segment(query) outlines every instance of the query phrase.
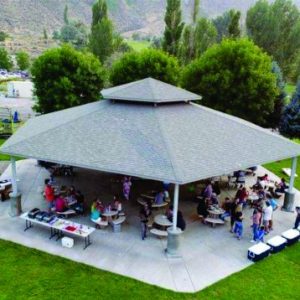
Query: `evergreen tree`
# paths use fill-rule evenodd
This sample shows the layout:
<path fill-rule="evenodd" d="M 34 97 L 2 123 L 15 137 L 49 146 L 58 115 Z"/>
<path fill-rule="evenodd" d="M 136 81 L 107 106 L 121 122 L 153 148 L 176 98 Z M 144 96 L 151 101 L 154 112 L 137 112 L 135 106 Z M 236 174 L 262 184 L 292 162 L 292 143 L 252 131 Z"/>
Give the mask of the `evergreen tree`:
<path fill-rule="evenodd" d="M 267 118 L 268 127 L 274 128 L 274 129 L 279 127 L 280 121 L 282 117 L 283 110 L 284 108 L 286 95 L 285 88 L 285 83 L 283 79 L 283 75 L 281 70 L 277 62 L 273 61 L 272 64 L 272 73 L 274 73 L 276 77 L 276 83 L 278 91 L 278 95 L 275 100 L 274 103 L 274 108 L 272 113 Z"/>
<path fill-rule="evenodd" d="M 68 13 L 68 5 L 65 5 L 64 12 L 64 22 L 67 26 L 69 24 Z"/>
<path fill-rule="evenodd" d="M 231 16 L 230 11 L 226 11 L 220 16 L 219 16 L 212 20 L 212 21 L 215 26 L 217 30 L 217 42 L 221 42 L 223 38 L 229 37 L 228 29 L 231 22 Z"/>
<path fill-rule="evenodd" d="M 182 40 L 180 50 L 180 55 L 181 61 L 185 64 L 198 57 L 211 46 L 216 42 L 217 35 L 217 31 L 213 23 L 209 20 L 205 18 L 199 18 L 195 25 L 189 25 L 185 26 L 182 37 Z"/>
<path fill-rule="evenodd" d="M 198 18 L 200 4 L 200 0 L 194 0 L 194 2 L 192 14 L 192 19 L 194 24 L 195 24 Z"/>
<path fill-rule="evenodd" d="M 107 5 L 105 0 L 99 0 L 95 2 L 92 8 L 92 27 L 95 26 L 103 20 L 101 19 L 108 18 Z"/>
<path fill-rule="evenodd" d="M 241 15 L 240 11 L 230 10 L 230 22 L 228 28 L 228 33 L 231 38 L 239 38 L 241 34 L 240 28 L 239 24 Z"/>
<path fill-rule="evenodd" d="M 107 6 L 105 0 L 99 0 L 94 3 L 92 11 L 93 11 L 93 15 L 91 27 L 91 32 L 89 45 L 92 52 L 98 57 L 101 62 L 104 62 L 114 51 L 114 40 L 113 25 L 107 14 Z"/>
<path fill-rule="evenodd" d="M 43 32 L 43 36 L 44 40 L 48 40 L 48 35 L 46 30 L 44 27 Z"/>
<path fill-rule="evenodd" d="M 280 132 L 284 135 L 291 138 L 300 138 L 300 80 L 297 85 L 296 91 L 291 101 L 285 108 L 282 117 L 280 127 Z"/>
<path fill-rule="evenodd" d="M 165 17 L 165 24 L 166 24 L 164 33 L 163 48 L 164 50 L 172 55 L 176 55 L 178 54 L 179 44 L 184 25 L 182 21 L 181 2 L 180 0 L 167 0 L 167 5 Z"/>

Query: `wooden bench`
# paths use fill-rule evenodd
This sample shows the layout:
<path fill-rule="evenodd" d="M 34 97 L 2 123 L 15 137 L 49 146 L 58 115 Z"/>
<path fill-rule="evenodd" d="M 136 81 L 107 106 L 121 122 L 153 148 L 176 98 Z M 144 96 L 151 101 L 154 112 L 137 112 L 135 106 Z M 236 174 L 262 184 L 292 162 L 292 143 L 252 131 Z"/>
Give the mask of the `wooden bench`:
<path fill-rule="evenodd" d="M 286 175 L 290 177 L 291 175 L 291 169 L 289 168 L 282 168 L 282 170 Z M 296 175 L 295 173 L 295 177 L 298 177 L 297 173 Z"/>
<path fill-rule="evenodd" d="M 217 218 L 211 218 L 209 217 L 205 219 L 206 224 L 207 223 L 209 223 L 213 226 L 211 227 L 215 227 L 217 223 L 218 224 L 224 225 L 222 224 L 226 223 L 222 220 Z"/>
<path fill-rule="evenodd" d="M 67 218 L 72 215 L 75 215 L 76 213 L 76 211 L 72 209 L 69 209 L 69 210 L 62 212 L 57 212 L 55 213 L 59 216 L 65 216 L 63 217 Z"/>
<path fill-rule="evenodd" d="M 150 230 L 150 234 L 151 233 L 156 236 L 160 238 L 165 237 L 169 236 L 168 235 L 168 232 L 166 231 L 161 230 L 154 228 Z"/>
<path fill-rule="evenodd" d="M 121 225 L 124 221 L 125 223 L 126 217 L 124 216 L 120 216 L 120 217 L 114 220 L 112 220 L 113 231 L 116 232 L 120 232 L 121 230 Z"/>
<path fill-rule="evenodd" d="M 104 219 L 99 220 L 99 221 L 91 219 L 92 222 L 95 223 L 95 227 L 99 229 L 103 228 L 108 226 L 108 221 L 106 220 L 102 220 Z"/>

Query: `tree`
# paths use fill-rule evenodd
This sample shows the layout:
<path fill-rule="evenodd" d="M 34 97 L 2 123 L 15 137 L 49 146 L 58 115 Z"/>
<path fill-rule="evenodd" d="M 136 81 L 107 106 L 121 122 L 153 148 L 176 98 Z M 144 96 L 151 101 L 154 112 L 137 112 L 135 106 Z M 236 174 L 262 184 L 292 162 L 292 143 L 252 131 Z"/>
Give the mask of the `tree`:
<path fill-rule="evenodd" d="M 211 21 L 205 18 L 199 18 L 197 22 L 195 29 L 195 39 L 194 37 L 195 43 L 195 58 L 197 58 L 216 42 L 217 32 L 216 28 L 215 27 Z"/>
<path fill-rule="evenodd" d="M 107 4 L 105 0 L 97 0 L 94 4 L 92 8 L 92 27 L 96 25 L 102 21 L 103 19 L 107 19 L 108 17 L 108 15 Z"/>
<path fill-rule="evenodd" d="M 194 25 L 197 21 L 199 12 L 200 3 L 200 0 L 194 0 L 194 3 L 192 13 L 192 18 Z"/>
<path fill-rule="evenodd" d="M 43 36 L 44 40 L 46 40 L 47 42 L 48 38 L 48 35 L 46 30 L 44 27 L 43 32 Z"/>
<path fill-rule="evenodd" d="M 63 43 L 69 43 L 75 47 L 75 48 L 80 49 L 84 48 L 87 44 L 88 35 L 86 26 L 82 23 L 83 22 L 71 20 L 68 24 L 63 25 L 58 35 L 58 39 Z"/>
<path fill-rule="evenodd" d="M 9 35 L 4 32 L 5 31 L 0 31 L 0 42 L 4 42 L 5 40 L 8 36 Z"/>
<path fill-rule="evenodd" d="M 107 14 L 107 8 L 106 1 L 102 0 L 97 0 L 94 4 L 92 9 L 93 13 L 91 28 L 91 33 L 89 41 L 89 46 L 92 52 L 98 57 L 101 62 L 104 62 L 114 51 L 114 30 L 113 25 Z"/>
<path fill-rule="evenodd" d="M 217 31 L 215 27 L 211 21 L 205 18 L 199 18 L 195 25 L 189 25 L 185 26 L 182 38 L 182 41 L 180 49 L 180 57 L 183 63 L 185 64 L 196 58 L 197 58 L 211 46 L 216 42 L 217 35 Z"/>
<path fill-rule="evenodd" d="M 293 64 L 292 63 L 291 69 L 291 73 L 289 74 L 289 78 L 292 82 L 297 83 L 299 81 L 300 77 L 300 52 L 299 52 L 296 57 Z"/>
<path fill-rule="evenodd" d="M 271 71 L 271 58 L 252 42 L 246 39 L 230 40 L 224 40 L 219 44 L 215 45 L 210 48 L 199 58 L 186 67 L 182 76 L 182 86 L 188 90 L 203 95 L 202 104 L 229 114 L 237 116 L 260 125 L 266 125 L 266 117 L 274 110 L 274 102 L 278 93 L 276 86 L 276 80 L 275 76 Z"/>
<path fill-rule="evenodd" d="M 181 5 L 180 0 L 167 0 L 167 6 L 165 16 L 165 25 L 166 23 L 164 34 L 163 45 L 163 49 L 170 54 L 176 56 L 178 53 L 179 44 L 182 32 L 184 27 L 184 23 L 182 21 Z"/>
<path fill-rule="evenodd" d="M 289 74 L 291 66 L 300 48 L 300 14 L 298 8 L 289 0 L 276 0 L 272 3 L 270 3 L 266 0 L 259 0 L 247 13 L 246 23 L 248 35 L 252 38 L 255 43 L 262 48 L 269 54 L 273 56 L 275 60 L 279 63 L 285 75 Z"/>
<path fill-rule="evenodd" d="M 18 66 L 20 70 L 25 70 L 29 69 L 30 65 L 30 57 L 28 53 L 24 51 L 20 51 L 16 53 L 16 61 Z"/>
<path fill-rule="evenodd" d="M 113 27 L 112 23 L 109 19 L 105 18 L 101 21 L 101 22 L 96 25 L 92 27 L 92 30 L 90 38 L 90 48 L 93 53 L 98 57 L 101 62 L 104 62 L 113 52 L 114 46 L 113 31 Z"/>
<path fill-rule="evenodd" d="M 156 79 L 176 85 L 178 82 L 179 66 L 178 62 L 176 58 L 167 54 L 160 50 L 152 49 L 148 49 L 138 52 L 132 52 L 124 54 L 121 58 L 114 63 L 111 69 L 110 80 L 113 85 L 118 85 L 123 84 L 145 78 L 150 77 L 156 78 Z"/>
<path fill-rule="evenodd" d="M 239 24 L 241 15 L 240 11 L 230 10 L 230 18 L 231 20 L 228 27 L 228 31 L 229 37 L 234 38 L 239 38 L 241 34 L 240 28 Z"/>
<path fill-rule="evenodd" d="M 47 113 L 87 103 L 98 100 L 100 91 L 103 87 L 105 75 L 104 71 L 98 59 L 93 55 L 89 53 L 84 53 L 77 51 L 69 45 L 64 45 L 59 48 L 54 48 L 46 51 L 34 61 L 31 71 L 35 88 L 34 91 L 38 99 L 36 110 L 42 113 Z"/>
<path fill-rule="evenodd" d="M 13 65 L 11 58 L 6 50 L 6 49 L 1 47 L 0 50 L 0 67 L 1 69 L 12 70 L 10 69 L 14 66 Z"/>
<path fill-rule="evenodd" d="M 267 121 L 268 127 L 273 128 L 278 128 L 281 120 L 286 97 L 285 87 L 285 83 L 283 79 L 283 75 L 281 70 L 277 62 L 273 61 L 272 64 L 272 72 L 275 74 L 276 78 L 276 84 L 278 91 L 278 95 L 275 100 L 274 104 L 274 108 L 271 114 L 267 117 Z"/>
<path fill-rule="evenodd" d="M 231 22 L 231 16 L 230 11 L 226 11 L 220 16 L 219 16 L 212 20 L 212 21 L 215 26 L 217 30 L 217 42 L 221 42 L 223 38 L 225 38 L 229 37 L 229 34 L 228 29 Z"/>
<path fill-rule="evenodd" d="M 300 82 L 298 82 L 295 94 L 294 94 L 292 99 L 290 103 L 285 107 L 282 117 L 280 127 L 280 133 L 290 138 L 300 138 Z"/>
<path fill-rule="evenodd" d="M 68 13 L 68 5 L 66 4 L 64 9 L 64 13 L 63 18 L 64 16 L 64 24 L 67 25 L 69 24 Z"/>

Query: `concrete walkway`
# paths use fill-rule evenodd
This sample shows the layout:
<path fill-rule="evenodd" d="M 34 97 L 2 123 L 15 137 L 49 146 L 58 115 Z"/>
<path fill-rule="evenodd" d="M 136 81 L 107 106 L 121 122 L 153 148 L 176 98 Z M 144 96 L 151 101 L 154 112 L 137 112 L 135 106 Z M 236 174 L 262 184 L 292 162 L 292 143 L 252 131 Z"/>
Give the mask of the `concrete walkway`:
<path fill-rule="evenodd" d="M 167 258 L 164 252 L 166 245 L 166 240 L 150 236 L 143 242 L 140 237 L 140 225 L 138 215 L 139 207 L 134 198 L 125 204 L 128 222 L 122 228 L 122 233 L 113 233 L 111 227 L 104 230 L 98 230 L 91 236 L 93 244 L 83 251 L 83 240 L 75 239 L 75 246 L 71 249 L 62 248 L 60 241 L 48 240 L 49 233 L 47 229 L 36 226 L 24 233 L 25 222 L 19 218 L 12 218 L 8 216 L 10 205 L 9 201 L 0 203 L 0 238 L 14 242 L 96 267 L 105 270 L 137 279 L 144 282 L 177 291 L 195 292 L 252 264 L 246 257 L 247 250 L 251 245 L 251 234 L 250 221 L 251 209 L 245 209 L 245 229 L 244 238 L 239 241 L 229 232 L 229 223 L 214 229 L 200 223 L 196 216 L 196 203 L 181 196 L 179 206 L 187 222 L 187 228 L 182 237 L 181 258 L 175 259 Z M 37 165 L 35 160 L 17 161 L 18 184 L 22 194 L 22 202 L 23 210 L 27 211 L 35 207 L 45 208 L 45 202 L 42 197 L 43 183 L 45 178 L 49 176 L 48 172 Z M 59 180 L 59 184 L 73 184 L 82 191 L 90 202 L 98 193 L 107 203 L 112 200 L 112 194 L 120 188 L 120 184 L 111 182 L 109 176 L 104 173 L 80 169 L 74 178 L 63 178 Z M 274 236 L 292 227 L 295 217 L 294 213 L 288 213 L 277 210 L 274 214 L 274 230 L 269 236 Z M 93 226 L 88 217 L 77 217 L 72 220 Z M 2 174 L 2 179 L 10 178 L 10 167 Z M 221 195 L 222 199 L 236 191 L 223 191 Z M 139 182 L 133 183 L 133 192 L 139 188 Z M 255 178 L 251 176 L 248 179 L 248 184 L 253 184 Z M 262 175 L 267 171 L 260 167 L 258 174 Z M 299 194 L 296 200 L 299 204 Z M 149 185 L 153 184 L 149 180 Z M 279 179 L 271 175 L 275 179 Z"/>

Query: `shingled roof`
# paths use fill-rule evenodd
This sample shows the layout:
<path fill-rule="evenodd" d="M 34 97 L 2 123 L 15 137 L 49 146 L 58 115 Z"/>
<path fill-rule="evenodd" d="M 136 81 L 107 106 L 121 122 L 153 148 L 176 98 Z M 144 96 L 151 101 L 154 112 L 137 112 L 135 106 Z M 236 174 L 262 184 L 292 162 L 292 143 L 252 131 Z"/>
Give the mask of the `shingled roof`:
<path fill-rule="evenodd" d="M 86 168 L 182 184 L 219 175 L 226 174 L 239 169 L 299 155 L 300 151 L 300 145 L 294 143 L 287 139 L 238 118 L 227 115 L 193 103 L 176 103 L 155 106 L 142 103 L 114 102 L 109 100 L 105 100 L 44 115 L 31 119 L 22 127 L 1 147 L 0 151 L 7 154 L 27 157 Z"/>
<path fill-rule="evenodd" d="M 105 99 L 128 101 L 148 102 L 153 103 L 180 102 L 202 99 L 200 98 L 202 97 L 198 95 L 185 90 L 163 82 L 152 78 L 148 78 L 141 80 L 118 86 L 107 89 L 102 90 L 102 94 Z"/>

